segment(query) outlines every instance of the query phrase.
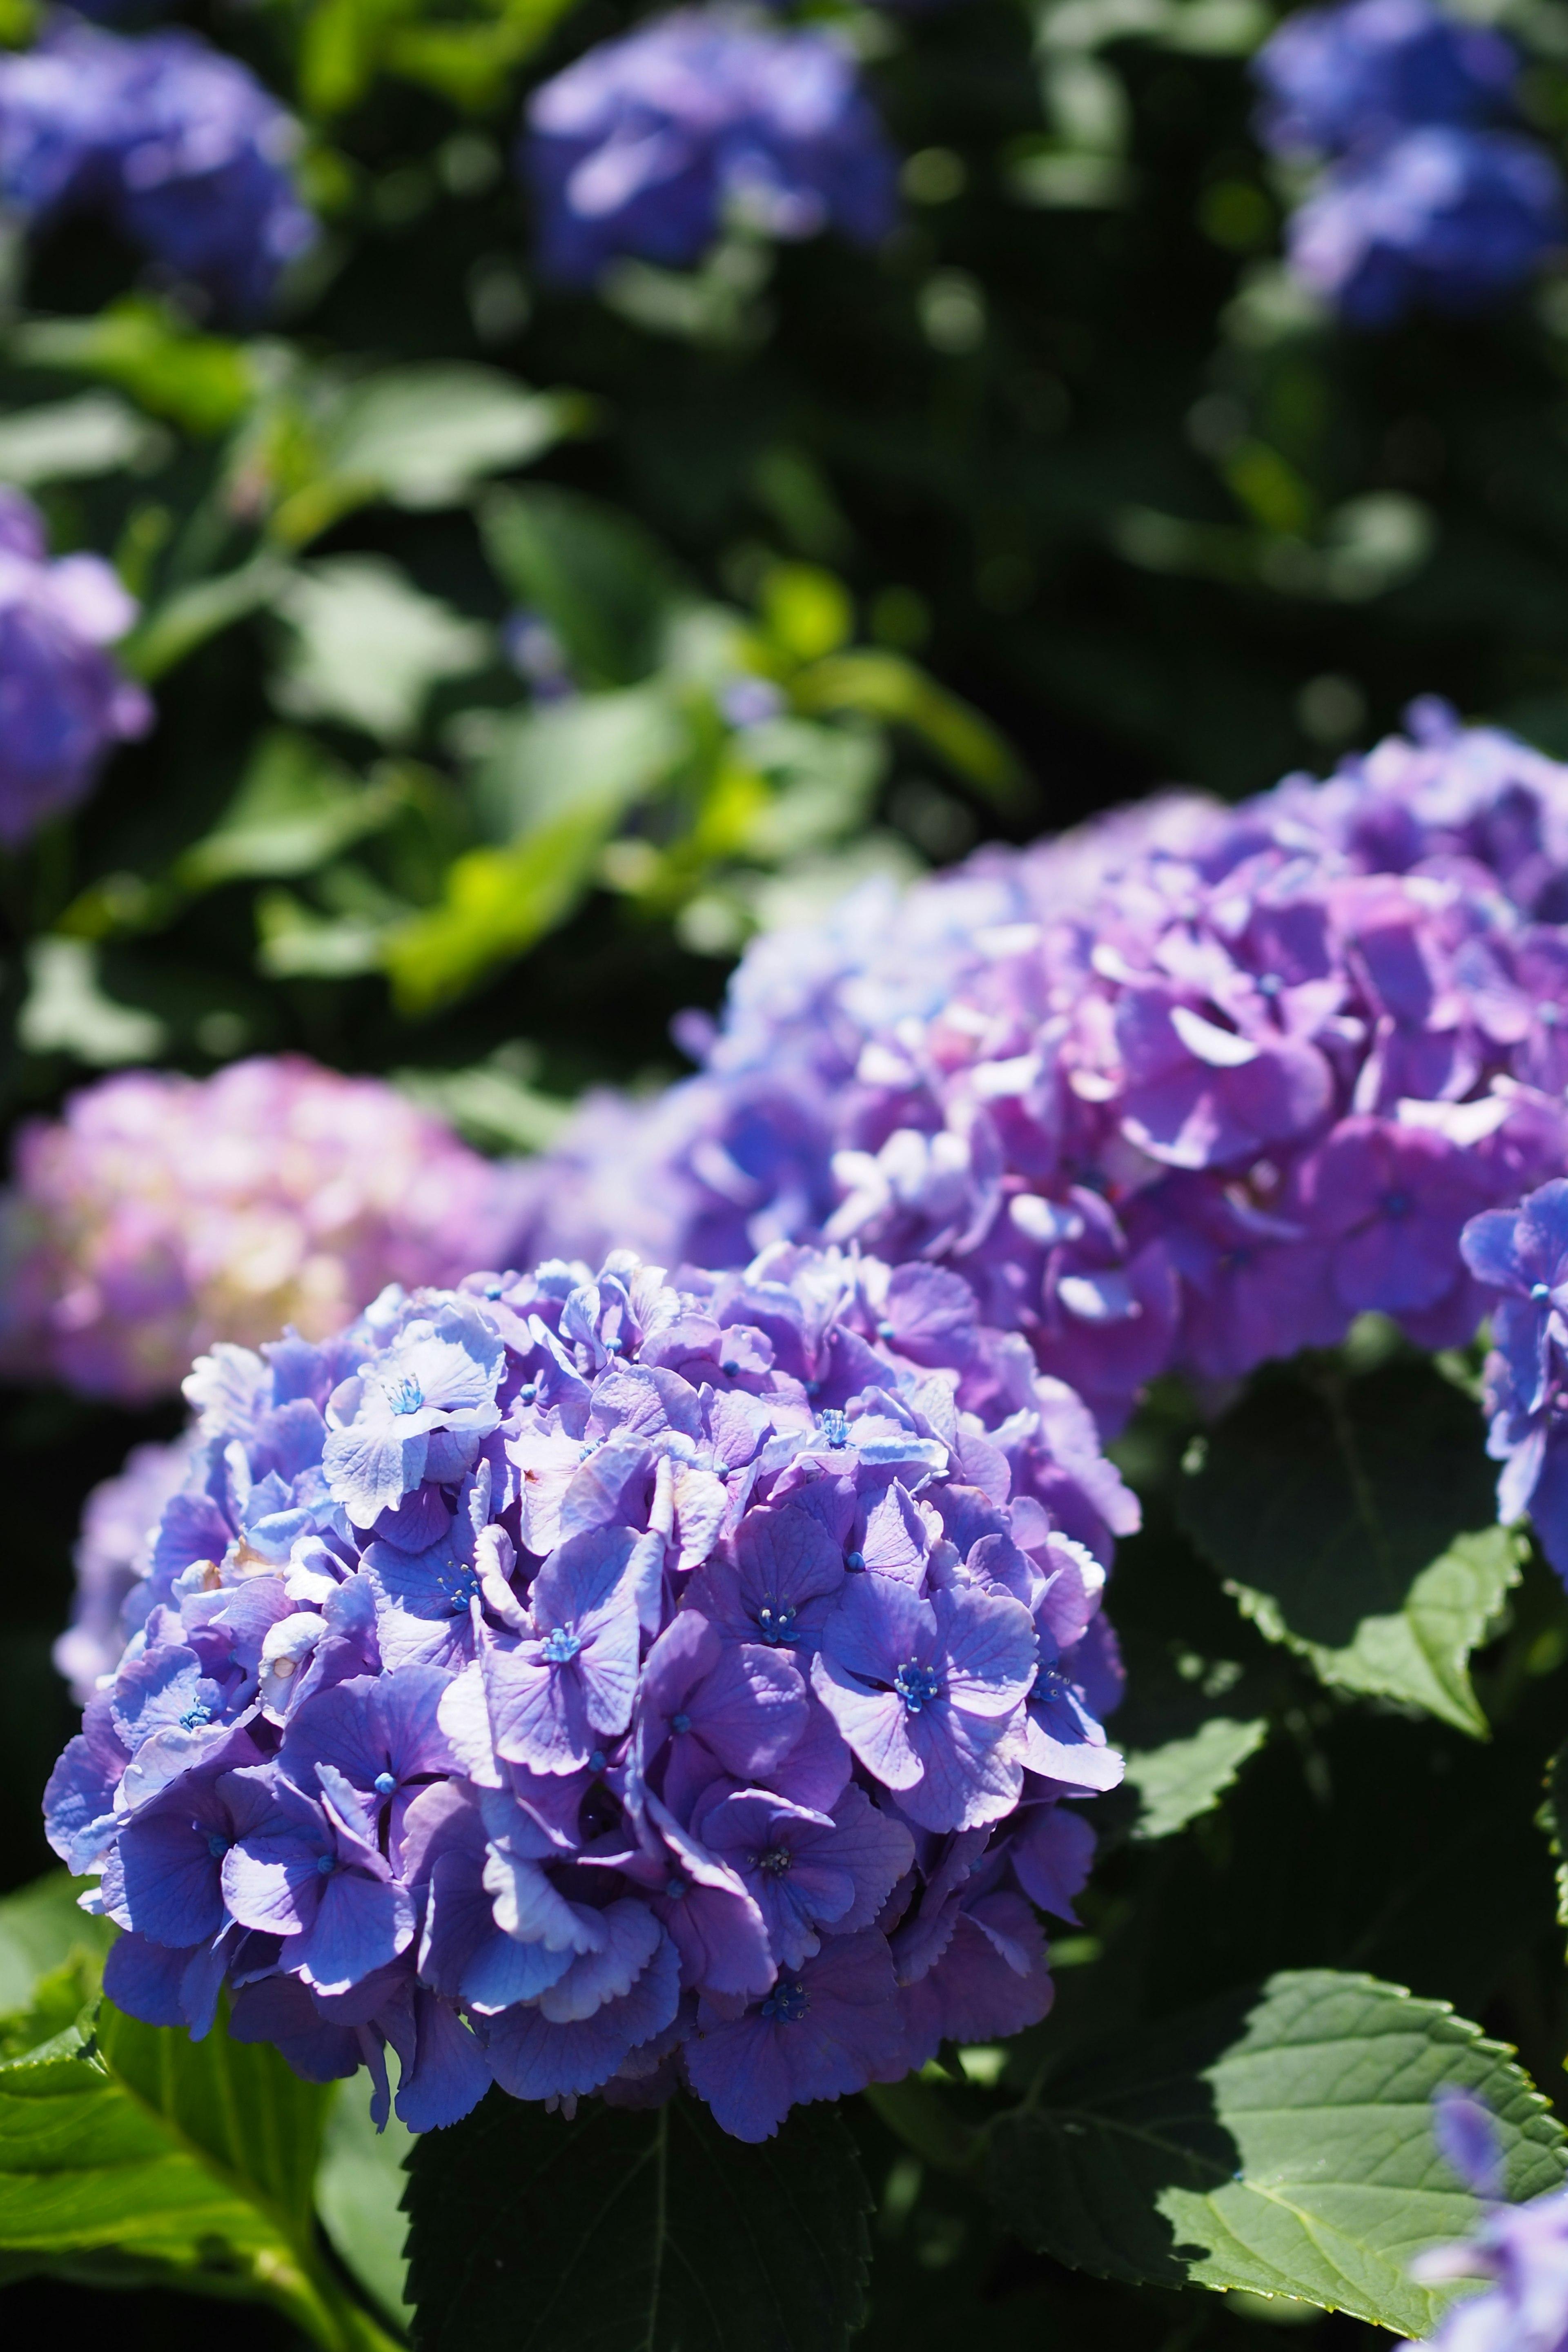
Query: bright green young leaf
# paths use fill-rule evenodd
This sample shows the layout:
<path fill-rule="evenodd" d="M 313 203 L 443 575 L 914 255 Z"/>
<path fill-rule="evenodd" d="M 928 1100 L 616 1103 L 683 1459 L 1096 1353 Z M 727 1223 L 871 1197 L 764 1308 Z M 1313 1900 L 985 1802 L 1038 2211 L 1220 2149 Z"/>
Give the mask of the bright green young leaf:
<path fill-rule="evenodd" d="M 479 511 L 485 544 L 492 567 L 518 604 L 536 610 L 557 634 L 573 671 L 584 684 L 601 687 L 631 685 L 649 674 L 658 656 L 661 630 L 677 586 L 667 557 L 656 541 L 635 522 L 604 503 L 552 485 L 533 485 L 491 492 Z"/>
<path fill-rule="evenodd" d="M 175 880 L 187 891 L 205 890 L 234 879 L 290 877 L 312 872 L 354 841 L 386 825 L 400 806 L 399 794 L 386 783 L 360 784 L 309 739 L 279 730 L 261 739 L 238 791 L 215 829 L 181 856 L 175 869 Z"/>
<path fill-rule="evenodd" d="M 1126 1785 L 1137 1792 L 1142 1807 L 1131 1834 L 1135 1842 L 1149 1843 L 1174 1834 L 1200 1815 L 1213 1810 L 1246 1762 L 1267 1741 L 1267 1720 L 1239 1720 L 1215 1715 L 1189 1737 L 1174 1738 L 1152 1750 L 1127 1755 Z"/>
<path fill-rule="evenodd" d="M 1266 1372 L 1212 1433 L 1199 1466 L 1184 1480 L 1178 1505 L 1186 1528 L 1262 1633 L 1308 1658 L 1323 1681 L 1356 1693 L 1400 1699 L 1479 1738 L 1488 1731 L 1467 1673 L 1468 1655 L 1485 1639 L 1520 1571 L 1522 1541 L 1493 1525 L 1493 1485 L 1477 1406 L 1428 1365 L 1399 1360 L 1356 1380 L 1340 1370 Z"/>
<path fill-rule="evenodd" d="M 999 2119 L 993 2131 L 989 2191 L 1005 2223 L 1029 2246 L 1099 2275 L 1131 2282 L 1246 2289 L 1341 2310 L 1409 2336 L 1427 2336 L 1452 2292 L 1411 2284 L 1406 2265 L 1421 2248 L 1468 2233 L 1477 2208 L 1436 2152 L 1430 2097 L 1439 2084 L 1459 2084 L 1483 2097 L 1497 2117 L 1506 2154 L 1508 2195 L 1519 2200 L 1561 2187 L 1568 2168 L 1563 2132 L 1509 2053 L 1447 2009 L 1363 1976 L 1313 1970 L 1275 1976 L 1262 1989 L 1227 1997 L 1188 2017 L 1116 2037 L 1047 2080 L 1035 2103 Z"/>
<path fill-rule="evenodd" d="M 416 1013 L 459 995 L 498 963 L 522 953 L 564 919 L 586 890 L 616 813 L 592 802 L 580 813 L 561 817 L 508 848 L 473 850 L 456 859 L 447 874 L 444 902 L 395 928 L 382 941 L 381 955 L 401 1007 Z"/>
<path fill-rule="evenodd" d="M 408 2225 L 400 2203 L 407 2184 L 405 2165 L 416 2138 L 393 2113 L 379 2134 L 372 2118 L 367 2081 L 362 2074 L 342 2085 L 329 2110 L 316 2187 L 316 2210 L 333 2249 L 378 2307 L 405 2328 L 412 2318 L 412 2307 L 405 2299 L 407 2267 L 404 2245 Z"/>
<path fill-rule="evenodd" d="M 682 2095 L 653 2112 L 630 2112 L 589 2100 L 571 2123 L 493 2090 L 468 2120 L 419 2141 L 410 2165 L 410 2275 L 418 2352 L 839 2352 L 864 2315 L 869 2199 L 848 2128 L 830 2105 L 796 2108 L 775 2138 L 752 2147 L 726 2137 L 698 2103 Z"/>
<path fill-rule="evenodd" d="M 380 557 L 343 554 L 301 568 L 274 602 L 298 639 L 276 682 L 273 699 L 292 717 L 337 719 L 384 741 L 396 741 L 414 732 L 431 688 L 440 680 L 478 668 L 490 652 L 489 632 L 416 589 L 395 565 Z"/>
<path fill-rule="evenodd" d="M 223 431 L 243 413 L 256 393 L 255 373 L 243 344 L 200 333 L 163 304 L 142 295 L 131 295 L 112 303 L 94 318 L 37 320 L 20 326 L 14 340 L 17 357 L 34 364 L 100 376 L 125 391 L 141 407 L 200 436 Z"/>
<path fill-rule="evenodd" d="M 854 608 L 847 588 L 834 574 L 816 566 L 797 563 L 777 565 L 763 583 L 762 619 L 768 636 L 791 663 L 814 662 L 839 651 L 847 644 L 854 626 Z"/>

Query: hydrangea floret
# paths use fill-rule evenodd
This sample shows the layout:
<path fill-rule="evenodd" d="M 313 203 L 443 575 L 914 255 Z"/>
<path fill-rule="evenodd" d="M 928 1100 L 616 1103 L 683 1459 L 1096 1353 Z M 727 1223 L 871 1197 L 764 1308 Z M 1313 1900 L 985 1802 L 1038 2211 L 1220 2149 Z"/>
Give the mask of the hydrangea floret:
<path fill-rule="evenodd" d="M 243 320 L 264 312 L 281 270 L 311 245 L 316 225 L 296 194 L 291 173 L 299 127 L 245 66 L 182 28 L 133 37 L 116 35 L 61 10 L 33 48 L 0 58 L 0 192 L 24 218 L 39 226 L 76 211 L 101 214 L 156 263 Z"/>
<path fill-rule="evenodd" d="M 1429 2343 L 1438 2352 L 1563 2352 L 1568 2346 L 1568 2190 L 1558 2189 L 1518 2206 L 1504 2205 L 1502 2150 L 1494 2117 L 1481 2101 L 1458 2087 L 1440 2092 L 1435 2103 L 1436 2137 L 1444 2159 L 1485 2209 L 1473 2238 L 1426 2252 L 1409 2266 L 1418 2284 L 1436 2285 L 1463 2281 L 1491 2282 L 1486 2291 L 1457 2300 Z"/>
<path fill-rule="evenodd" d="M 28 1124 L 17 1139 L 14 1186 L 0 1203 L 0 1360 L 24 1378 L 47 1371 L 76 1389 L 132 1402 L 175 1393 L 194 1356 L 220 1339 L 256 1343 L 289 1322 L 312 1339 L 340 1328 L 390 1281 L 443 1284 L 458 1279 L 476 1255 L 505 1257 L 522 1210 L 515 1167 L 481 1159 L 438 1120 L 379 1079 L 352 1078 L 292 1055 L 243 1059 L 202 1081 L 167 1070 L 121 1073 L 71 1097 L 60 1120 Z"/>
<path fill-rule="evenodd" d="M 628 1255 L 383 1297 L 337 1338 L 216 1349 L 195 1368 L 188 1475 L 165 1507 L 120 1627 L 123 1646 L 49 1783 L 48 1835 L 71 1870 L 100 1874 L 94 1904 L 121 1927 L 104 1979 L 112 2000 L 139 2018 L 206 2032 L 226 1985 L 237 2037 L 272 2042 L 310 2080 L 371 2069 L 384 2117 L 389 2046 L 398 2059 L 397 2113 L 416 2130 L 460 2118 L 493 2081 L 518 2098 L 655 2103 L 685 2083 L 739 2138 L 768 2137 L 792 2105 L 900 2076 L 941 2044 L 1012 2032 L 1045 2015 L 1052 1995 L 1038 1907 L 1070 1920 L 1095 1841 L 1066 1800 L 1111 1788 L 1122 1768 L 1102 1726 L 1121 1678 L 1100 1603 L 1111 1539 L 1137 1513 L 1077 1404 L 1014 1338 L 988 1338 L 953 1273 L 780 1244 L 738 1273 L 666 1276 Z"/>
<path fill-rule="evenodd" d="M 50 561 L 44 520 L 32 502 L 16 489 L 0 485 L 0 846 L 16 849 L 45 822 L 84 800 L 115 743 L 144 734 L 153 720 L 153 705 L 143 689 L 124 675 L 110 649 L 129 629 L 139 610 L 108 562 L 85 551 Z"/>
<path fill-rule="evenodd" d="M 720 7 L 679 9 L 591 50 L 532 94 L 520 160 L 539 207 L 541 251 L 545 267 L 560 280 L 588 284 L 613 260 L 627 256 L 677 268 L 697 263 L 727 224 L 742 224 L 782 240 L 809 237 L 830 226 L 859 243 L 872 244 L 891 229 L 896 215 L 896 162 L 847 49 L 823 29 L 785 26 Z"/>
<path fill-rule="evenodd" d="M 1558 1177 L 1531 1193 L 1516 1207 L 1485 1213 L 1467 1223 L 1460 1240 L 1465 1258 L 1473 1275 L 1491 1290 L 1490 1348 L 1484 1368 L 1484 1395 L 1489 1422 L 1489 1453 L 1501 1464 L 1498 1491 L 1499 1520 L 1510 1525 L 1529 1512 L 1543 1551 L 1560 1575 L 1568 1580 L 1568 1181 Z"/>
<path fill-rule="evenodd" d="M 1557 1171 L 1568 1154 L 1568 770 L 1496 730 L 1462 729 L 1443 707 L 1414 710 L 1410 727 L 1321 784 L 1297 776 L 1238 808 L 1173 795 L 1022 851 L 995 847 L 899 897 L 884 887 L 861 890 L 816 928 L 764 936 L 742 958 L 718 1029 L 689 1022 L 682 1036 L 706 1066 L 651 1106 L 599 1097 L 535 1174 L 534 1247 L 595 1249 L 612 1234 L 670 1259 L 735 1265 L 774 1238 L 834 1242 L 958 1269 L 976 1292 L 984 1325 L 1026 1336 L 1041 1370 L 1070 1384 L 1113 1431 L 1150 1378 L 1173 1368 L 1214 1384 L 1305 1346 L 1335 1345 L 1363 1310 L 1385 1312 L 1421 1347 L 1463 1344 L 1476 1330 L 1485 1295 L 1458 1249 L 1465 1223 Z"/>

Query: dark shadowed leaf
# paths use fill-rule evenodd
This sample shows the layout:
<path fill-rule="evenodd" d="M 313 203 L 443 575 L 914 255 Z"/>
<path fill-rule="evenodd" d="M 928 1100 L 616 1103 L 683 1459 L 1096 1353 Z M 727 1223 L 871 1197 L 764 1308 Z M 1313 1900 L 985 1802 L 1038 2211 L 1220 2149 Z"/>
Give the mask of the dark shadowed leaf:
<path fill-rule="evenodd" d="M 1469 1682 L 1466 1661 L 1494 1622 L 1524 1555 L 1522 1538 L 1494 1526 L 1493 1475 L 1484 1455 L 1480 1416 L 1474 1403 L 1430 1366 L 1400 1360 L 1356 1381 L 1335 1370 L 1265 1374 L 1217 1427 L 1178 1500 L 1184 1523 L 1261 1632 L 1308 1659 L 1323 1681 L 1354 1692 L 1405 1700 L 1479 1738 L 1488 1730 Z"/>
<path fill-rule="evenodd" d="M 863 2315 L 869 2200 L 848 2127 L 830 2107 L 796 2109 L 775 2139 L 753 2147 L 727 2137 L 698 2104 L 682 2095 L 655 2112 L 627 2112 L 586 2100 L 572 2123 L 494 2091 L 466 2123 L 420 2140 L 410 2165 L 410 2293 L 417 2309 L 414 2337 L 423 2352 L 837 2352 Z"/>
<path fill-rule="evenodd" d="M 1482 2096 L 1497 2116 L 1507 2156 L 1509 2196 L 1521 2200 L 1560 2187 L 1568 2169 L 1563 2132 L 1510 2053 L 1447 2009 L 1363 1976 L 1313 1970 L 1283 1974 L 1185 2017 L 1117 2037 L 1047 2080 L 1037 2105 L 998 2120 L 991 2151 L 991 2195 L 1005 2223 L 1029 2246 L 1106 2278 L 1241 2289 L 1339 2309 L 1415 2337 L 1427 2335 L 1448 2294 L 1410 2284 L 1406 2265 L 1420 2247 L 1467 2234 L 1477 2208 L 1437 2155 L 1431 2125 L 1431 2095 L 1439 2084 L 1460 2084 Z"/>

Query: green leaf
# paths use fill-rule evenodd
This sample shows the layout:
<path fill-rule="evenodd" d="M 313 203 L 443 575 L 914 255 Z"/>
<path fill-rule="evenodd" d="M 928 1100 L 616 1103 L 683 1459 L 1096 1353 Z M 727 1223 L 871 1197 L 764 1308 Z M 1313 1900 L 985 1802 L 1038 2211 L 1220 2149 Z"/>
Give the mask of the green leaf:
<path fill-rule="evenodd" d="M 682 2095 L 653 2112 L 632 2112 L 585 2100 L 571 2123 L 494 2090 L 465 2123 L 421 2139 L 410 2162 L 410 2278 L 419 2352 L 838 2352 L 864 2315 L 868 2197 L 848 2127 L 832 2106 L 796 2109 L 775 2139 L 752 2147 L 725 2136 L 698 2103 Z"/>
<path fill-rule="evenodd" d="M 1466 1661 L 1494 1622 L 1523 1559 L 1522 1539 L 1492 1525 L 1493 1487 L 1477 1406 L 1427 1364 L 1401 1360 L 1353 1380 L 1338 1368 L 1265 1373 L 1212 1433 L 1199 1466 L 1184 1483 L 1177 1505 L 1185 1527 L 1263 1633 L 1307 1658 L 1323 1681 L 1361 1695 L 1380 1695 L 1415 1705 L 1461 1730 L 1484 1738 L 1488 1727 L 1470 1685 Z"/>
<path fill-rule="evenodd" d="M 26 2009 L 40 1978 L 67 1965 L 79 1952 L 100 1966 L 115 1932 L 107 1920 L 80 1911 L 76 1897 L 93 1882 L 72 1878 L 66 1870 L 52 1872 L 0 1900 L 0 2016 Z"/>
<path fill-rule="evenodd" d="M 276 608 L 298 633 L 298 642 L 275 684 L 274 699 L 290 717 L 338 719 L 384 740 L 395 741 L 414 732 L 429 692 L 437 681 L 480 667 L 490 652 L 489 632 L 416 589 L 397 566 L 380 557 L 343 554 L 303 567 L 276 598 Z"/>
<path fill-rule="evenodd" d="M 199 2044 L 181 2030 L 148 2027 L 101 2000 L 93 2031 L 89 2011 L 40 2043 L 0 2061 L 0 2263 L 15 2276 L 43 2268 L 100 2284 L 159 2282 L 275 2304 L 329 2352 L 390 2352 L 384 2330 L 346 2297 L 317 2250 L 312 2188 L 331 2088 L 303 2084 L 271 2046 L 231 2042 L 221 2015 Z M 58 1881 L 42 1881 L 0 1927 L 15 1926 L 20 1953 L 58 1951 L 64 1932 Z M 77 1946 L 68 1964 L 33 1987 L 36 2019 L 46 2022 L 96 1965 L 97 1954 Z"/>
<path fill-rule="evenodd" d="M 667 695 L 656 685 L 585 696 L 567 703 L 505 715 L 475 773 L 475 790 L 481 820 L 491 839 L 514 841 L 568 818 L 601 812 L 605 829 L 665 780 L 690 751 L 688 730 Z"/>
<path fill-rule="evenodd" d="M 400 2205 L 406 2182 L 405 2165 L 416 2138 L 393 2113 L 379 2134 L 372 2119 L 367 2082 L 361 2074 L 342 2086 L 327 2116 L 322 2158 L 316 2182 L 317 2210 L 330 2242 L 354 2278 L 387 2315 L 405 2326 L 413 2315 L 405 2298 L 407 2265 L 405 2249 L 407 2224 Z"/>
<path fill-rule="evenodd" d="M 255 397 L 256 377 L 250 358 L 241 343 L 200 333 L 162 304 L 143 295 L 131 295 L 112 303 L 92 319 L 37 320 L 21 325 L 13 341 L 17 356 L 32 364 L 99 375 L 119 385 L 147 412 L 167 417 L 195 435 L 216 433 L 232 425 Z"/>
<path fill-rule="evenodd" d="M 1216 1716 L 1206 1720 L 1193 1736 L 1172 1739 L 1156 1749 L 1128 1754 L 1125 1780 L 1141 1800 L 1141 1811 L 1131 1833 L 1135 1842 L 1152 1842 L 1173 1834 L 1196 1817 L 1214 1809 L 1244 1764 L 1266 1742 L 1268 1727 L 1266 1719 L 1240 1720 Z"/>
<path fill-rule="evenodd" d="M 572 405 L 558 396 L 531 392 L 500 372 L 481 366 L 436 362 L 384 370 L 342 394 L 327 436 L 326 456 L 332 475 L 371 486 L 370 493 L 409 509 L 432 509 L 459 503 L 484 477 L 535 459 L 563 436 L 572 421 Z"/>
<path fill-rule="evenodd" d="M 1509 2196 L 1523 2200 L 1560 2187 L 1568 2170 L 1563 2132 L 1509 2053 L 1447 2009 L 1363 1976 L 1315 1970 L 1283 1974 L 1185 2017 L 1116 2038 L 1047 2081 L 1037 2104 L 999 2118 L 993 2130 L 989 2192 L 1005 2224 L 1030 2247 L 1099 2275 L 1131 2282 L 1245 2289 L 1342 2310 L 1412 2337 L 1427 2336 L 1451 2295 L 1410 2283 L 1406 2265 L 1422 2247 L 1468 2233 L 1478 2208 L 1438 2157 L 1432 2131 L 1431 2095 L 1441 2083 L 1463 2085 L 1485 2099 L 1497 2117 L 1506 2156 Z"/>
<path fill-rule="evenodd" d="M 309 739 L 279 730 L 261 738 L 238 790 L 215 830 L 184 852 L 175 866 L 175 880 L 187 891 L 201 891 L 237 878 L 292 877 L 314 871 L 355 840 L 385 827 L 401 805 L 400 795 L 387 784 L 360 784 Z"/>
<path fill-rule="evenodd" d="M 1016 757 L 1004 738 L 978 713 L 900 656 L 889 652 L 853 649 L 817 661 L 790 682 L 798 707 L 809 713 L 856 712 L 904 726 L 921 737 L 954 772 L 1004 809 L 1029 806 L 1033 797 Z"/>
<path fill-rule="evenodd" d="M 532 486 L 490 493 L 479 513 L 489 562 L 515 601 L 542 614 L 559 637 L 572 668 L 582 682 L 599 687 L 632 685 L 650 672 L 658 657 L 660 634 L 677 587 L 668 559 L 657 541 L 633 520 L 596 500 L 552 486 Z"/>
<path fill-rule="evenodd" d="M 53 934 L 35 940 L 26 952 L 29 988 L 17 1020 L 17 1039 L 29 1054 L 65 1053 L 92 1066 L 106 1068 L 155 1058 L 167 1045 L 167 1024 L 153 1013 L 119 1003 L 105 992 L 100 978 L 98 950 L 93 942 Z"/>
<path fill-rule="evenodd" d="M 1568 1927 L 1568 1744 L 1564 1744 L 1551 1759 L 1546 1774 L 1546 1799 L 1538 1820 L 1550 1839 L 1552 1853 L 1556 1860 L 1557 1915 L 1559 1926 Z"/>
<path fill-rule="evenodd" d="M 522 953 L 565 919 L 585 892 L 617 813 L 592 801 L 585 809 L 528 835 L 510 848 L 472 850 L 455 860 L 446 875 L 444 902 L 406 920 L 383 937 L 378 950 L 402 1010 L 418 1013 L 459 995 L 498 963 Z"/>
<path fill-rule="evenodd" d="M 89 393 L 63 402 L 45 404 L 0 418 L 0 479 L 26 488 L 44 482 L 105 474 L 144 460 L 167 443 L 168 436 L 139 417 L 119 399 L 107 394 Z"/>
<path fill-rule="evenodd" d="M 572 1118 L 574 1107 L 570 1100 L 543 1093 L 529 1083 L 526 1064 L 519 1068 L 516 1049 L 502 1047 L 486 1062 L 456 1070 L 403 1068 L 392 1073 L 393 1083 L 409 1098 L 444 1118 L 466 1138 L 486 1149 L 533 1153 L 548 1150 Z"/>
<path fill-rule="evenodd" d="M 155 681 L 213 636 L 270 604 L 288 586 L 290 572 L 275 554 L 266 551 L 234 570 L 178 590 L 153 607 L 118 649 L 123 666 L 146 683 Z"/>

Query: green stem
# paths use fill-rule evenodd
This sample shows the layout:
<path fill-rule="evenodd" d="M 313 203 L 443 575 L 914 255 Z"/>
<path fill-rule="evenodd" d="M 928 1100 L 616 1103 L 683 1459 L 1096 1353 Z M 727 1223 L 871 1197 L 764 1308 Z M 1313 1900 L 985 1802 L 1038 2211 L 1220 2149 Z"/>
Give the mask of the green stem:
<path fill-rule="evenodd" d="M 982 2159 L 984 2135 L 957 2120 L 933 2088 L 912 2074 L 893 2084 L 870 2084 L 862 2095 L 883 2122 L 923 2160 L 941 2171 L 960 2174 L 974 2171 Z"/>

